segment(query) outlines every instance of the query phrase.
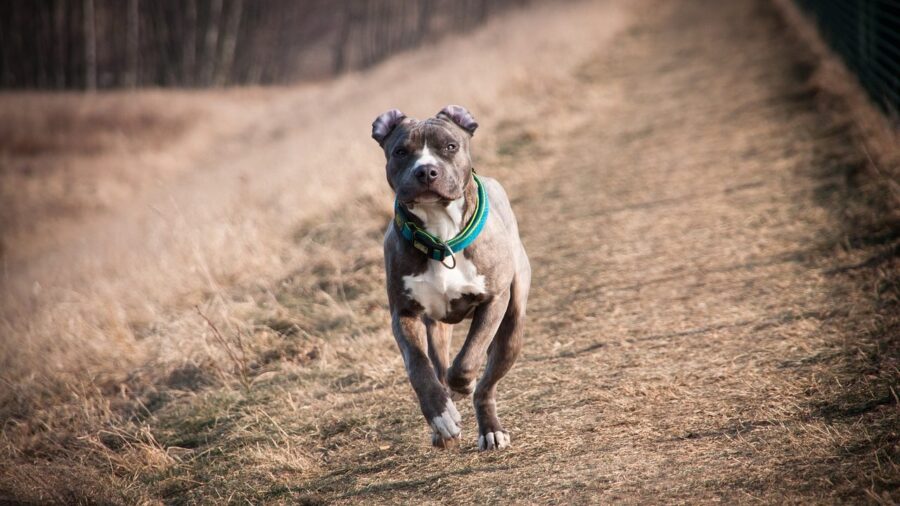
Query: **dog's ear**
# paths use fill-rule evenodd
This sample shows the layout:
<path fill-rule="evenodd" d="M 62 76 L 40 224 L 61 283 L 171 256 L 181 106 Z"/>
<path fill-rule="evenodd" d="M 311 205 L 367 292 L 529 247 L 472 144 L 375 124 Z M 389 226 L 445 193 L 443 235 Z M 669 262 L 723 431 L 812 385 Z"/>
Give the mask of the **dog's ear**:
<path fill-rule="evenodd" d="M 467 109 L 458 105 L 448 105 L 438 113 L 438 116 L 443 116 L 452 121 L 471 135 L 473 135 L 478 126 L 478 124 Z"/>
<path fill-rule="evenodd" d="M 401 122 L 406 118 L 406 115 L 397 109 L 392 109 L 383 113 L 376 118 L 372 125 L 372 137 L 381 145 L 383 145 L 384 141 L 394 129 Z"/>

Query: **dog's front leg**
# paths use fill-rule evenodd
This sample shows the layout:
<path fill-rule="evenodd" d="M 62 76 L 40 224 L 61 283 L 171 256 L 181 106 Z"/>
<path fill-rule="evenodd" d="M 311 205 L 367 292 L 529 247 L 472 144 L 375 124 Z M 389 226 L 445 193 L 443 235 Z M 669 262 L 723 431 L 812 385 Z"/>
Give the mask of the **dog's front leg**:
<path fill-rule="evenodd" d="M 459 394 L 466 396 L 471 395 L 474 389 L 478 372 L 486 358 L 487 350 L 499 327 L 509 304 L 510 292 L 506 290 L 490 299 L 475 310 L 469 332 L 463 345 L 447 372 L 447 381 L 450 389 Z"/>
<path fill-rule="evenodd" d="M 429 359 L 425 325 L 419 316 L 399 314 L 395 312 L 393 316 L 393 331 L 404 360 L 410 382 L 418 398 L 422 412 L 432 429 L 432 443 L 438 447 L 455 446 L 461 433 L 460 425 L 461 418 L 446 389 L 439 382 Z"/>

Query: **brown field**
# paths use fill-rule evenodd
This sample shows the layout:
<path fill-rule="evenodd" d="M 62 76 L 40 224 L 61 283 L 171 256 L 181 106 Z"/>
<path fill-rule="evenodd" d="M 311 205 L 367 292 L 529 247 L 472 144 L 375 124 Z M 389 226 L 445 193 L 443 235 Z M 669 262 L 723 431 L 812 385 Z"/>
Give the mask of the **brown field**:
<path fill-rule="evenodd" d="M 0 216 L 3 264 L 0 321 L 0 503 L 712 503 L 895 503 L 900 500 L 900 149 L 900 139 L 782 1 L 587 1 L 562 9 L 538 7 L 498 18 L 472 33 L 400 55 L 369 71 L 298 87 L 98 94 L 0 94 Z M 450 102 L 468 105 L 482 125 L 473 141 L 478 171 L 501 179 L 511 196 L 535 272 L 524 355 L 500 387 L 499 410 L 513 438 L 512 449 L 488 454 L 476 451 L 472 407 L 461 405 L 465 439 L 458 450 L 434 451 L 389 331 L 380 242 L 392 208 L 380 152 L 368 136 L 373 116 L 395 105 L 414 116 L 429 116 Z M 439 59 L 443 73 L 427 71 Z"/>

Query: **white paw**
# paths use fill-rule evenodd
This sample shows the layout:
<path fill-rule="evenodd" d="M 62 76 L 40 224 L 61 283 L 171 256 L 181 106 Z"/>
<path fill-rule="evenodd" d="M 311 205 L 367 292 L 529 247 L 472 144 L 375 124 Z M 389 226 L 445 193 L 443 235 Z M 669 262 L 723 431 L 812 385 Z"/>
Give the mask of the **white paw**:
<path fill-rule="evenodd" d="M 446 439 L 459 437 L 461 430 L 459 426 L 461 423 L 461 417 L 452 401 L 448 400 L 444 410 L 439 416 L 433 417 L 430 421 L 431 427 L 435 435 Z"/>
<path fill-rule="evenodd" d="M 504 431 L 498 431 L 494 432 L 488 432 L 487 434 L 479 436 L 478 442 L 478 446 L 480 450 L 502 449 L 508 447 L 510 443 L 510 436 Z"/>

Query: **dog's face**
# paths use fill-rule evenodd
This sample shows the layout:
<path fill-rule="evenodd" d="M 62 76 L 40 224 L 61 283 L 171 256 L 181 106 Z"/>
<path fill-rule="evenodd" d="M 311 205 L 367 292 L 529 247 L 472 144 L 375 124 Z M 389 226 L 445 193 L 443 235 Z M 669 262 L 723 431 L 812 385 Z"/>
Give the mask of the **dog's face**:
<path fill-rule="evenodd" d="M 383 148 L 386 158 L 386 173 L 388 182 L 399 200 L 406 204 L 414 204 L 451 201 L 462 197 L 465 188 L 471 178 L 472 164 L 469 149 L 470 140 L 478 124 L 464 107 L 451 105 L 446 107 L 434 117 L 421 121 L 406 117 L 403 113 L 395 109 L 383 113 L 373 123 L 372 136 Z"/>

